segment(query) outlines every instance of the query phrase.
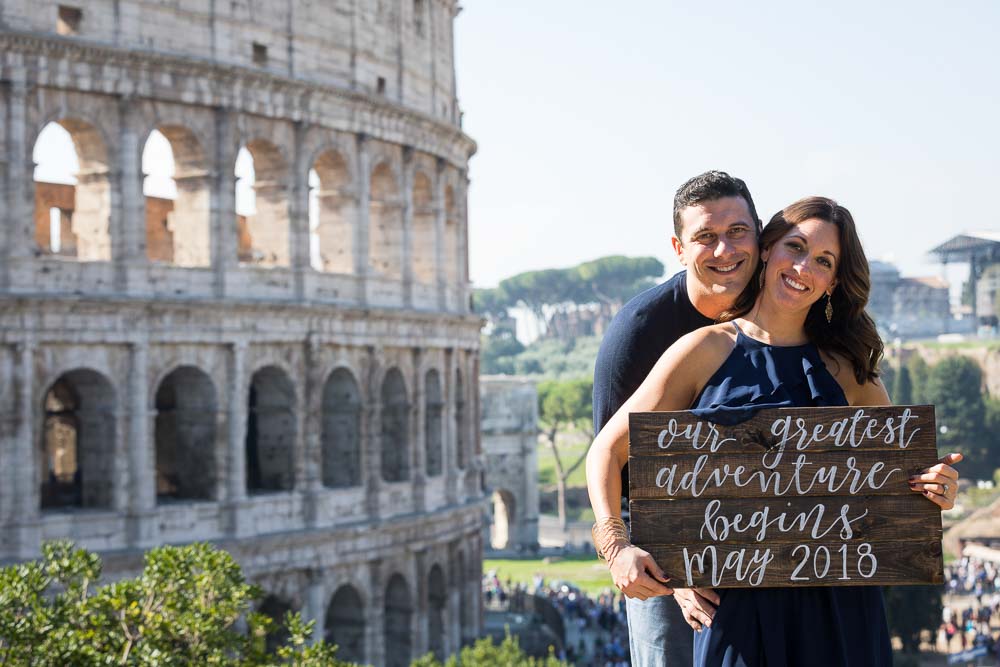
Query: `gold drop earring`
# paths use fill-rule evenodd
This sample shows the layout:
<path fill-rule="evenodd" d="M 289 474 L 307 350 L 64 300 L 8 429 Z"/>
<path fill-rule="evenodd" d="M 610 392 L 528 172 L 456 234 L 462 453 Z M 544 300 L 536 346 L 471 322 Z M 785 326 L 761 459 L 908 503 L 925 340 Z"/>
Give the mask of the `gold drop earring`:
<path fill-rule="evenodd" d="M 827 292 L 827 302 L 825 308 L 825 316 L 828 324 L 832 322 L 833 313 L 832 298 L 832 293 Z"/>

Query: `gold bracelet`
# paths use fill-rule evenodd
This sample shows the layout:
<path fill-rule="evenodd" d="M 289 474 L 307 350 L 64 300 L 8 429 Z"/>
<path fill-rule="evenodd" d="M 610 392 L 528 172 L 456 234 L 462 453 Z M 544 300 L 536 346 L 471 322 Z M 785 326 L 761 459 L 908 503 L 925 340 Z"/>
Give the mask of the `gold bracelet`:
<path fill-rule="evenodd" d="M 630 545 L 628 532 L 624 521 L 618 517 L 606 517 L 597 520 L 594 524 L 592 530 L 592 535 L 595 548 L 599 557 L 605 560 L 610 560 L 622 547 Z"/>

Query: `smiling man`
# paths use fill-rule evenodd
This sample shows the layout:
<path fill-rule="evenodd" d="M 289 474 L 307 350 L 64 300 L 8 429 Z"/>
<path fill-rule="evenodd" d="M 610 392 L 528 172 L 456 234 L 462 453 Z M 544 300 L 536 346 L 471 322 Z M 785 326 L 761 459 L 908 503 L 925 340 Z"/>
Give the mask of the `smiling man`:
<path fill-rule="evenodd" d="M 731 306 L 754 273 L 759 259 L 758 243 L 760 224 L 750 193 L 743 181 L 716 170 L 696 176 L 682 185 L 675 195 L 673 208 L 674 236 L 671 244 L 685 270 L 630 300 L 616 316 L 603 339 L 595 367 L 593 409 L 595 432 L 599 431 L 643 381 L 665 350 L 683 335 L 713 322 Z M 713 591 L 679 590 L 672 596 L 659 567 L 646 552 L 633 546 L 609 554 L 613 570 L 632 573 L 625 588 L 632 664 L 638 666 L 691 665 L 693 652 L 691 628 L 709 621 L 719 598 Z M 595 490 L 607 499 L 628 495 L 628 471 L 626 465 L 620 479 L 588 480 L 593 504 Z M 684 599 L 691 618 L 684 617 L 675 599 Z"/>

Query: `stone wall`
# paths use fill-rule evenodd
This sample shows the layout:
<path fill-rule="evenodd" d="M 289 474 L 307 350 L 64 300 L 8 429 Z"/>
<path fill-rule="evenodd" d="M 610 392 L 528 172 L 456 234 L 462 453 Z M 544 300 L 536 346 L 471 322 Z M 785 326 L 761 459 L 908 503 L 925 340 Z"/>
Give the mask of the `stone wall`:
<path fill-rule="evenodd" d="M 538 424 L 537 392 L 534 380 L 508 376 L 483 376 L 480 381 L 481 424 L 483 448 L 486 460 L 485 486 L 493 493 L 493 522 L 491 528 L 491 547 L 521 552 L 537 550 L 539 505 L 537 450 Z"/>
<path fill-rule="evenodd" d="M 0 561 L 12 562 L 37 556 L 43 539 L 68 538 L 104 554 L 111 578 L 136 573 L 144 550 L 156 544 L 208 540 L 229 549 L 266 593 L 265 610 L 297 609 L 318 622 L 318 633 L 342 645 L 341 657 L 390 666 L 432 650 L 449 654 L 481 632 L 480 586 L 484 498 L 478 425 L 478 318 L 470 312 L 467 264 L 467 165 L 476 146 L 459 129 L 450 41 L 452 1 L 166 3 L 92 0 L 75 4 L 13 1 L 0 6 L 0 303 L 0 509 Z M 80 166 L 74 186 L 35 183 L 31 155 L 37 136 L 52 121 L 70 133 Z M 141 149 L 154 128 L 166 137 L 174 155 L 175 200 L 144 197 Z M 254 156 L 256 207 L 254 215 L 236 215 L 234 163 L 241 146 Z M 57 254 L 48 236 L 53 206 L 66 212 Z M 319 200 L 319 230 L 309 229 L 310 196 Z M 321 262 L 310 263 L 310 245 L 319 237 Z M 310 169 L 319 174 L 319 188 L 309 188 Z"/>

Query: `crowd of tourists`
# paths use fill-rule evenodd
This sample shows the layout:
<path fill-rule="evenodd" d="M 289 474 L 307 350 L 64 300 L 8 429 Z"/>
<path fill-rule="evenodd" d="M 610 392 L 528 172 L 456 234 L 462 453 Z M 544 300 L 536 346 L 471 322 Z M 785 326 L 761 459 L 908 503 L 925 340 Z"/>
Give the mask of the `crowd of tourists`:
<path fill-rule="evenodd" d="M 970 596 L 975 599 L 971 605 L 945 604 L 942 610 L 942 619 L 939 631 L 939 637 L 943 636 L 950 649 L 956 637 L 962 650 L 982 645 L 992 646 L 994 642 L 990 625 L 993 617 L 1000 613 L 1000 570 L 995 563 L 970 557 L 963 558 L 943 568 L 948 593 L 952 596 Z"/>
<path fill-rule="evenodd" d="M 566 644 L 558 656 L 571 664 L 593 667 L 627 667 L 629 663 L 629 648 L 624 597 L 608 590 L 594 597 L 568 582 L 547 581 L 540 575 L 536 575 L 530 585 L 500 580 L 496 573 L 490 572 L 483 579 L 484 600 L 488 609 L 513 609 L 521 607 L 520 602 L 526 595 L 541 596 L 548 600 L 561 616 L 566 632 Z"/>

